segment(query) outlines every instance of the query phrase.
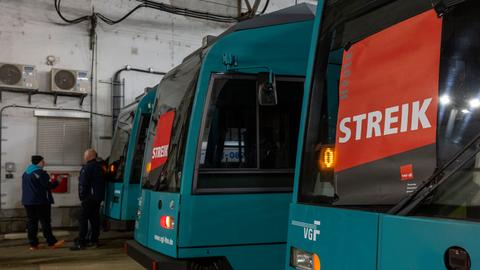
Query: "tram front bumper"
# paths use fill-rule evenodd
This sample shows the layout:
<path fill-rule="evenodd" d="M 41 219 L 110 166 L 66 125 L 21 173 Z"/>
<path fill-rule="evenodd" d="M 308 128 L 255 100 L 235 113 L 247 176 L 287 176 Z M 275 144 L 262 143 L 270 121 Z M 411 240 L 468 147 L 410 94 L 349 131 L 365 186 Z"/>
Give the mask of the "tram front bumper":
<path fill-rule="evenodd" d="M 141 265 L 147 269 L 152 270 L 161 270 L 165 269 L 172 270 L 188 270 L 188 261 L 176 259 L 154 251 L 143 246 L 133 240 L 128 240 L 125 244 L 125 253 L 134 260 Z"/>

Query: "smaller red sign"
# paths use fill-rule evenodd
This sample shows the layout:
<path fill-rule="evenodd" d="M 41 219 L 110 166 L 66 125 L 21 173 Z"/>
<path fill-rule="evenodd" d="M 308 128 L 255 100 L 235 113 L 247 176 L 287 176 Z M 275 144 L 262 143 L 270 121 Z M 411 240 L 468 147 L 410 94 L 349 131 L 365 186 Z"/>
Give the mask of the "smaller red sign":
<path fill-rule="evenodd" d="M 51 191 L 54 193 L 67 193 L 68 191 L 68 184 L 69 174 L 67 173 L 52 173 L 51 176 L 52 181 L 56 181 L 55 180 L 59 182 L 59 184 L 56 188 Z"/>
<path fill-rule="evenodd" d="M 170 111 L 163 114 L 159 117 L 157 124 L 156 132 L 153 146 L 152 150 L 151 171 L 161 166 L 166 163 L 168 156 L 169 147 L 173 125 L 175 113 L 175 111 Z"/>
<path fill-rule="evenodd" d="M 412 164 L 408 164 L 408 165 L 401 166 L 400 169 L 401 180 L 403 181 L 407 181 L 412 180 L 414 179 L 413 170 L 413 166 Z"/>

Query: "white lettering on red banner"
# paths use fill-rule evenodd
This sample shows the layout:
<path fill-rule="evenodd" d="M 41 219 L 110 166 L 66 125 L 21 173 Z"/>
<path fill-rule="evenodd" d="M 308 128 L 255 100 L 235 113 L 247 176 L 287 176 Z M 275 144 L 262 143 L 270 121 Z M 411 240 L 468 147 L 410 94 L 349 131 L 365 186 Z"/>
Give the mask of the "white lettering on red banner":
<path fill-rule="evenodd" d="M 336 162 L 335 171 L 338 172 L 371 162 L 430 145 L 436 143 L 436 135 L 442 26 L 442 21 L 432 9 L 381 31 L 355 43 L 348 50 L 344 51 L 340 81 L 336 141 Z M 407 172 L 404 177 L 410 176 Z"/>
<path fill-rule="evenodd" d="M 161 146 L 153 148 L 152 155 L 152 159 L 159 158 L 169 157 L 168 156 L 168 151 L 169 145 L 163 145 L 165 146 Z"/>
<path fill-rule="evenodd" d="M 352 132 L 354 135 L 354 139 L 357 140 L 368 139 L 373 137 L 377 137 L 396 134 L 410 131 L 414 131 L 418 129 L 426 129 L 432 127 L 431 123 L 428 118 L 426 113 L 432 101 L 432 98 L 428 98 L 421 101 L 414 101 L 411 105 L 408 103 L 397 106 L 388 107 L 383 111 L 374 111 L 362 114 L 356 115 L 352 117 L 346 117 L 340 120 L 339 127 L 341 134 L 338 141 L 340 143 L 346 143 L 352 139 Z M 362 128 L 365 126 L 364 121 L 366 122 L 366 129 Z"/>
<path fill-rule="evenodd" d="M 175 114 L 175 111 L 170 111 L 163 114 L 159 117 L 154 140 L 152 154 L 151 165 L 151 169 L 154 170 L 159 167 L 166 163 L 168 156 L 169 147 Z"/>

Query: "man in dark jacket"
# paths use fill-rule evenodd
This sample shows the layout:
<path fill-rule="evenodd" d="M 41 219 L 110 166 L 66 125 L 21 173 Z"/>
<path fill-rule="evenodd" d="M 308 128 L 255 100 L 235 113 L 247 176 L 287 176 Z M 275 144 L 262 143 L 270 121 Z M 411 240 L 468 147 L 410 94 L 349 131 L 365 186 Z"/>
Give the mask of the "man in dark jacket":
<path fill-rule="evenodd" d="M 88 245 L 97 246 L 100 232 L 100 205 L 104 198 L 105 189 L 104 172 L 101 164 L 97 159 L 97 152 L 93 149 L 89 149 L 85 151 L 84 158 L 86 164 L 82 167 L 79 178 L 79 198 L 81 202 L 81 212 L 79 220 L 80 227 L 79 236 L 76 240 L 74 245 L 70 250 L 79 250 L 84 249 Z M 88 223 L 90 223 L 91 231 L 89 239 L 87 239 L 88 229 Z"/>
<path fill-rule="evenodd" d="M 22 203 L 26 210 L 28 221 L 27 220 L 28 238 L 30 245 L 30 249 L 34 250 L 39 248 L 39 242 L 37 237 L 38 231 L 38 222 L 40 222 L 42 226 L 43 234 L 49 246 L 53 248 L 61 247 L 64 243 L 64 241 L 58 241 L 52 233 L 51 222 L 51 206 L 54 202 L 51 190 L 60 184 L 57 181 L 51 182 L 50 177 L 43 169 L 45 162 L 42 156 L 35 155 L 30 158 L 32 163 L 28 166 L 22 177 Z"/>

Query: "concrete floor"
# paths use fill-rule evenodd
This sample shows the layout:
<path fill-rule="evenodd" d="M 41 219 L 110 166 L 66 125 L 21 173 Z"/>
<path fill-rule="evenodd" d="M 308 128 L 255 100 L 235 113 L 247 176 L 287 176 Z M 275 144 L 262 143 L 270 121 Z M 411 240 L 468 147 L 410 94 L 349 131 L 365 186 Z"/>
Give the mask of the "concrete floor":
<path fill-rule="evenodd" d="M 118 269 L 127 270 L 139 270 L 144 268 L 125 255 L 123 251 L 123 243 L 130 238 L 131 233 L 125 233 L 109 232 L 102 235 L 101 240 L 102 246 L 95 248 L 74 252 L 69 250 L 75 233 L 73 233 L 66 237 L 56 237 L 59 239 L 63 239 L 67 240 L 65 247 L 56 250 L 44 249 L 34 251 L 30 251 L 25 239 L 19 240 L 0 240 L 0 269 L 29 270 L 91 270 L 105 269 L 108 270 Z"/>

